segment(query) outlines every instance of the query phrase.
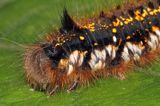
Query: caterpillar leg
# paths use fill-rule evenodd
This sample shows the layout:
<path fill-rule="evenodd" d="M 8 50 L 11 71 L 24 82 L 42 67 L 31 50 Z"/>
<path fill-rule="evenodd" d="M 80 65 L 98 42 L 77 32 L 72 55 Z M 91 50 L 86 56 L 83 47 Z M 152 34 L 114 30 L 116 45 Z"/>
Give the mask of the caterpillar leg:
<path fill-rule="evenodd" d="M 59 85 L 56 85 L 51 91 L 47 91 L 47 94 L 50 96 L 54 95 L 58 89 L 59 87 Z"/>
<path fill-rule="evenodd" d="M 71 84 L 71 85 L 67 91 L 69 93 L 76 89 L 78 87 L 79 81 L 80 80 L 76 80 L 72 83 L 74 84 Z"/>
<path fill-rule="evenodd" d="M 122 80 L 126 79 L 125 75 L 122 73 L 118 73 L 118 79 Z"/>

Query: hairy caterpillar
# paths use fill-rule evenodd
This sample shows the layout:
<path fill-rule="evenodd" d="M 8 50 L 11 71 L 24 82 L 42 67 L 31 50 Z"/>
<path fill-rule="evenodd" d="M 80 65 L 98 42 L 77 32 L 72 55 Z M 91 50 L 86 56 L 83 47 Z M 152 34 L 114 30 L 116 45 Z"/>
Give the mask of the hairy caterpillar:
<path fill-rule="evenodd" d="M 52 34 L 48 35 L 46 41 L 42 44 L 36 44 L 30 47 L 26 50 L 24 62 L 24 66 L 27 80 L 31 86 L 35 89 L 45 91 L 50 95 L 54 94 L 58 90 L 67 89 L 68 92 L 72 91 L 78 86 L 89 84 L 93 80 L 102 77 L 112 76 L 116 76 L 121 79 L 125 78 L 124 74 L 126 73 L 131 64 L 140 66 L 147 63 L 151 60 L 154 59 L 159 50 L 160 34 L 160 0 L 154 0 L 150 1 L 142 0 L 139 4 L 135 5 L 131 5 L 126 7 L 120 8 L 118 5 L 117 9 L 112 12 L 112 14 L 105 14 L 103 11 L 98 18 L 91 19 L 88 23 L 80 25 L 74 21 L 68 14 L 67 10 L 65 8 L 63 15 L 62 22 L 62 26 L 59 31 Z"/>

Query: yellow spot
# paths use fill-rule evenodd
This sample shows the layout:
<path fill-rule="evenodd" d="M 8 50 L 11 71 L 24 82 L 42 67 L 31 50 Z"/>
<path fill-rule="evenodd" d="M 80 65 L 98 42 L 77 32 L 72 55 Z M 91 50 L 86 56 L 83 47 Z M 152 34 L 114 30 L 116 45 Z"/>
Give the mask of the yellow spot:
<path fill-rule="evenodd" d="M 152 31 L 154 32 L 160 29 L 156 26 L 152 26 Z"/>
<path fill-rule="evenodd" d="M 142 16 L 144 17 L 148 16 L 148 12 L 145 10 L 143 10 L 143 12 Z"/>
<path fill-rule="evenodd" d="M 138 11 L 135 11 L 135 19 L 139 21 L 140 21 L 144 20 L 143 15 L 142 17 L 140 11 L 136 10 Z"/>
<path fill-rule="evenodd" d="M 96 23 L 93 23 L 89 24 L 89 26 L 94 26 L 95 24 Z"/>
<path fill-rule="evenodd" d="M 60 46 L 60 44 L 58 43 L 56 43 L 55 47 Z"/>
<path fill-rule="evenodd" d="M 159 12 L 157 11 L 159 10 L 155 9 L 153 10 L 154 14 L 157 14 Z"/>
<path fill-rule="evenodd" d="M 154 15 L 154 12 L 152 11 L 148 13 L 151 15 Z"/>
<path fill-rule="evenodd" d="M 128 24 L 128 21 L 124 21 L 125 24 Z"/>
<path fill-rule="evenodd" d="M 134 20 L 132 19 L 134 18 L 130 17 L 126 19 L 126 21 L 131 22 Z"/>
<path fill-rule="evenodd" d="M 147 8 L 147 11 L 150 12 L 152 10 L 149 8 Z"/>
<path fill-rule="evenodd" d="M 113 22 L 113 26 L 117 27 L 118 26 L 119 26 L 121 22 L 117 17 L 116 22 Z"/>
<path fill-rule="evenodd" d="M 89 30 L 92 32 L 94 32 L 96 30 L 93 28 Z"/>
<path fill-rule="evenodd" d="M 120 22 L 120 25 L 123 26 L 124 25 L 123 22 Z"/>
<path fill-rule="evenodd" d="M 128 35 L 126 39 L 128 40 L 132 37 L 129 36 Z"/>
<path fill-rule="evenodd" d="M 155 9 L 151 11 L 148 13 L 151 15 L 157 15 L 157 14 L 159 10 L 157 9 Z"/>
<path fill-rule="evenodd" d="M 113 33 L 117 33 L 117 29 L 115 28 L 113 28 L 112 31 Z"/>
<path fill-rule="evenodd" d="M 79 36 L 80 40 L 84 40 L 85 39 L 84 36 L 80 36 L 80 38 Z"/>
<path fill-rule="evenodd" d="M 91 23 L 83 26 L 81 27 L 84 28 L 88 29 L 92 32 L 96 31 L 95 30 L 95 23 Z"/>
<path fill-rule="evenodd" d="M 141 14 L 140 11 L 136 10 L 138 11 L 135 11 L 135 15 L 137 15 Z"/>
<path fill-rule="evenodd" d="M 145 19 L 139 15 L 138 15 L 134 18 L 139 21 L 141 21 Z"/>
<path fill-rule="evenodd" d="M 125 17 L 124 19 L 121 15 L 120 18 L 124 21 L 125 21 Z"/>

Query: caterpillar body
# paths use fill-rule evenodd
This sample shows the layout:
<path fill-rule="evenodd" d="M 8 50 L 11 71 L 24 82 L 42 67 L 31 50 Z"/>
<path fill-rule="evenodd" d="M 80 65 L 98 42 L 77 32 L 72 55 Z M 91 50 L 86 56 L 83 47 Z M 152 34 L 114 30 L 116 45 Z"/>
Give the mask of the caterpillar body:
<path fill-rule="evenodd" d="M 155 57 L 158 52 L 159 48 L 160 36 L 160 0 L 155 0 L 149 1 L 143 0 L 139 4 L 128 6 L 130 8 L 120 8 L 118 5 L 117 9 L 112 12 L 112 14 L 108 14 L 101 12 L 99 17 L 92 20 L 84 25 L 76 23 L 69 15 L 66 9 L 64 9 L 62 21 L 62 26 L 58 32 L 48 35 L 47 38 L 43 44 L 36 44 L 27 48 L 25 53 L 24 64 L 25 72 L 27 80 L 33 89 L 44 91 L 50 95 L 52 95 L 58 90 L 66 89 L 69 92 L 75 89 L 79 86 L 85 85 L 98 78 L 103 77 L 112 76 L 116 76 L 121 79 L 125 79 L 125 74 L 132 64 L 140 66 L 147 63 Z"/>

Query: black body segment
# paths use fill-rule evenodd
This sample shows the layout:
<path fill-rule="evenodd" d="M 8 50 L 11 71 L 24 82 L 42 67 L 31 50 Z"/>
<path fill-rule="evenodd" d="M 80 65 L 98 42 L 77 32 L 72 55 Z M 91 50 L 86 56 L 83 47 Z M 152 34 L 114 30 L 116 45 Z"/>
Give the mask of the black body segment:
<path fill-rule="evenodd" d="M 68 13 L 66 9 L 64 11 L 64 15 L 62 19 L 62 28 L 60 28 L 60 32 L 64 35 L 59 37 L 67 36 L 63 40 L 54 45 L 51 45 L 54 47 L 48 47 L 44 49 L 46 52 L 47 56 L 49 56 L 53 61 L 54 66 L 57 66 L 60 59 L 68 57 L 70 53 L 71 53 L 76 50 L 83 51 L 92 51 L 96 49 L 101 49 L 110 44 L 116 45 L 118 48 L 116 55 L 116 59 L 113 60 L 111 64 L 117 64 L 113 62 L 122 59 L 118 59 L 121 57 L 121 53 L 123 50 L 124 44 L 127 42 L 138 43 L 142 42 L 145 46 L 145 41 L 149 36 L 149 32 L 153 32 L 151 27 L 155 26 L 159 27 L 160 25 L 160 12 L 159 5 L 155 4 L 158 2 L 159 4 L 159 1 L 155 2 L 148 2 L 148 4 L 144 4 L 144 5 L 137 7 L 124 13 L 123 13 L 119 16 L 114 16 L 114 15 L 110 18 L 105 17 L 101 18 L 100 17 L 101 23 L 96 23 L 96 21 L 93 21 L 93 23 L 89 23 L 88 27 L 78 26 L 72 19 L 68 14 Z M 86 56 L 86 60 L 84 61 L 89 61 L 90 57 Z M 113 41 L 113 36 L 117 37 L 116 38 L 116 42 Z M 52 50 L 56 50 L 58 52 L 56 52 Z"/>

